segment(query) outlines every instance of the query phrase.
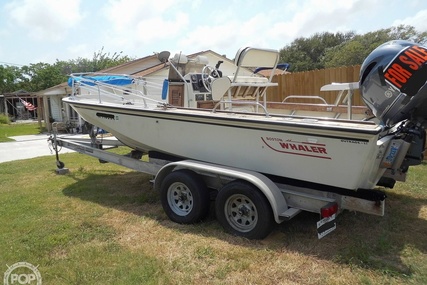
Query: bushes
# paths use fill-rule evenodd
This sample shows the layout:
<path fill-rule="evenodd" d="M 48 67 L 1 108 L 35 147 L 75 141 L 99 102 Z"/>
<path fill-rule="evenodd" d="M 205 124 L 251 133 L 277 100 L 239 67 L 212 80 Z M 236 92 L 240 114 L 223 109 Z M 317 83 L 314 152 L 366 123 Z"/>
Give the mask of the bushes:
<path fill-rule="evenodd" d="M 6 114 L 2 113 L 0 115 L 0 124 L 10 124 L 10 120 L 8 116 Z"/>

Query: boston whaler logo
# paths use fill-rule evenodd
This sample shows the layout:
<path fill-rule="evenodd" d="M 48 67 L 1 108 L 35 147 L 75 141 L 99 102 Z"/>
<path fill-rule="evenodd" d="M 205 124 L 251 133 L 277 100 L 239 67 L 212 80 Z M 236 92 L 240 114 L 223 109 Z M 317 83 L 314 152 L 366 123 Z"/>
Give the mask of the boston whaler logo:
<path fill-rule="evenodd" d="M 305 156 L 326 159 L 332 159 L 329 155 L 325 144 L 321 144 L 312 142 L 301 142 L 289 140 L 284 140 L 280 138 L 272 137 L 261 137 L 261 139 L 265 145 L 266 145 L 271 149 L 277 152 L 295 155 Z"/>

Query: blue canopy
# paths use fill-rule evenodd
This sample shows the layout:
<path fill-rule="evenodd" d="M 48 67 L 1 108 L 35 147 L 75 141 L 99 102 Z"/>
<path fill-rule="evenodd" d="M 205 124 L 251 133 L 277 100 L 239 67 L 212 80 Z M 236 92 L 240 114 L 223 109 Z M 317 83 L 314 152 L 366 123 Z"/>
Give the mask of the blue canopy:
<path fill-rule="evenodd" d="M 68 84 L 71 88 L 73 81 L 76 82 L 81 82 L 87 85 L 93 86 L 96 85 L 96 82 L 101 82 L 107 84 L 116 85 L 120 85 L 120 86 L 132 84 L 134 81 L 134 79 L 130 77 L 126 76 L 116 75 L 97 75 L 93 76 L 84 76 L 70 77 L 68 80 Z"/>

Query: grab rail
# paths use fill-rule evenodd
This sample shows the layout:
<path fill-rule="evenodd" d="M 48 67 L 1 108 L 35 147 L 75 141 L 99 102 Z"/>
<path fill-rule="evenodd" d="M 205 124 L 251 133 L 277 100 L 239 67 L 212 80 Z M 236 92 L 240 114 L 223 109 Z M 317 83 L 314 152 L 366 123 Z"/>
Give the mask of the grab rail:
<path fill-rule="evenodd" d="M 324 98 L 320 97 L 321 96 L 304 95 L 291 95 L 284 98 L 285 99 L 281 102 L 284 103 L 288 100 L 286 99 L 314 99 L 321 100 L 325 105 L 329 105 Z"/>
<path fill-rule="evenodd" d="M 348 83 L 333 83 L 325 85 L 321 87 L 320 91 L 339 91 L 334 104 L 328 104 L 324 98 L 320 96 L 314 95 L 315 96 L 307 95 L 290 95 L 283 99 L 282 103 L 285 103 L 289 99 L 313 99 L 322 101 L 323 105 L 328 107 L 328 109 L 332 110 L 332 107 L 336 107 L 340 105 L 340 103 L 347 105 L 347 117 L 350 121 L 352 118 L 352 98 L 354 94 L 354 90 L 359 88 L 359 82 L 350 82 Z"/>
<path fill-rule="evenodd" d="M 264 111 L 266 116 L 266 117 L 270 117 L 270 114 L 265 106 L 259 102 L 255 101 L 218 101 L 212 110 L 212 113 L 215 113 L 219 105 L 220 106 L 222 104 L 226 104 L 235 105 L 233 104 L 242 105 L 254 105 L 258 107 L 260 106 Z M 228 111 L 232 112 L 232 109 L 228 110 Z M 258 112 L 259 111 L 255 112 L 258 113 Z M 225 111 L 227 111 L 226 109 Z"/>
<path fill-rule="evenodd" d="M 141 99 L 145 108 L 148 108 L 147 100 L 157 104 L 164 105 L 165 103 L 161 101 L 147 97 L 147 86 L 161 90 L 161 85 L 153 82 L 149 82 L 144 79 L 140 78 L 132 78 L 135 80 L 132 84 L 136 86 L 142 85 L 142 90 L 131 88 L 127 85 L 122 86 L 106 83 L 101 81 L 95 80 L 88 78 L 84 78 L 84 80 L 76 81 L 75 78 L 81 77 L 84 75 L 100 75 L 100 73 L 89 73 L 87 74 L 74 74 L 70 75 L 72 82 L 72 96 L 79 94 L 78 89 L 80 89 L 80 96 L 82 94 L 81 90 L 85 90 L 88 93 L 83 95 L 91 95 L 89 94 L 93 93 L 98 95 L 99 103 L 102 103 L 105 97 L 114 99 L 115 100 L 119 99 L 124 105 L 129 104 L 134 104 L 131 99 Z M 126 98 L 126 96 L 133 96 L 133 98 Z"/>

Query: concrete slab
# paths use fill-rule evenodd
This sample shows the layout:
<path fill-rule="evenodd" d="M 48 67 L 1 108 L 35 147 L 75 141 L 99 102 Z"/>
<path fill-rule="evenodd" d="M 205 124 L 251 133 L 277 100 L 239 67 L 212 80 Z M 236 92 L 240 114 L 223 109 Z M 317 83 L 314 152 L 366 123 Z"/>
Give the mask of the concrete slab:
<path fill-rule="evenodd" d="M 0 143 L 0 163 L 10 161 L 26 159 L 42 156 L 52 156 L 52 159 L 55 160 L 55 152 L 49 148 L 48 140 L 49 136 L 48 134 L 40 134 L 38 135 L 34 135 L 16 136 L 10 137 L 16 141 L 12 142 L 6 142 Z M 60 153 L 74 152 L 74 151 L 64 148 L 61 149 Z"/>

